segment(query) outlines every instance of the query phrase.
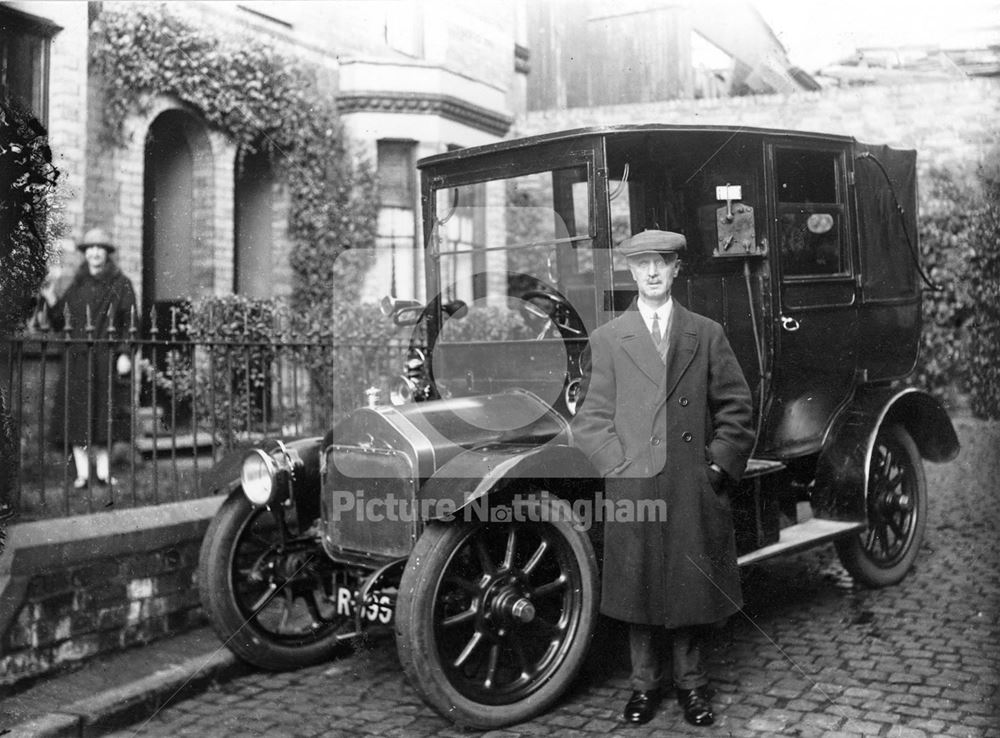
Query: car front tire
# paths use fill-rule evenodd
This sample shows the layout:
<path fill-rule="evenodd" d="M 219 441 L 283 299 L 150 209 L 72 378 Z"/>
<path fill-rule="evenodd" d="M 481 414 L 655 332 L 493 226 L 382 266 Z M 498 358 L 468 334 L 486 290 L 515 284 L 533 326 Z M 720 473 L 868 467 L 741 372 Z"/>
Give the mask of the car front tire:
<path fill-rule="evenodd" d="M 255 666 L 270 670 L 292 669 L 329 660 L 342 646 L 336 635 L 353 625 L 350 618 L 337 614 L 331 603 L 332 564 L 317 544 L 299 536 L 298 524 L 291 512 L 282 511 L 280 520 L 268 509 L 253 507 L 238 488 L 222 505 L 208 528 L 200 550 L 198 575 L 200 599 L 215 631 L 224 644 L 241 659 Z"/>
<path fill-rule="evenodd" d="M 461 726 L 488 730 L 524 721 L 546 710 L 568 687 L 584 662 L 597 617 L 599 582 L 595 554 L 586 532 L 566 516 L 569 508 L 563 501 L 537 494 L 522 500 L 524 514 L 507 520 L 443 522 L 429 523 L 415 547 L 402 578 L 396 614 L 397 644 L 400 659 L 411 684 L 433 708 Z"/>

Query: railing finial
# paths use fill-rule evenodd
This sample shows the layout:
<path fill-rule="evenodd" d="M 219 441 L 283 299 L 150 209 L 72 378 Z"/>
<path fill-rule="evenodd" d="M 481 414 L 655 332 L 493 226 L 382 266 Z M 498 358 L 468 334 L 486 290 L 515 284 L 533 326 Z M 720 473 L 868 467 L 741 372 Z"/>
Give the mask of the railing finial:
<path fill-rule="evenodd" d="M 136 340 L 136 335 L 138 330 L 137 321 L 137 312 L 135 304 L 133 303 L 130 308 L 129 317 L 129 340 L 133 341 Z"/>
<path fill-rule="evenodd" d="M 109 338 L 113 339 L 117 333 L 117 329 L 115 319 L 114 305 L 109 303 L 107 310 L 107 316 L 108 334 Z"/>

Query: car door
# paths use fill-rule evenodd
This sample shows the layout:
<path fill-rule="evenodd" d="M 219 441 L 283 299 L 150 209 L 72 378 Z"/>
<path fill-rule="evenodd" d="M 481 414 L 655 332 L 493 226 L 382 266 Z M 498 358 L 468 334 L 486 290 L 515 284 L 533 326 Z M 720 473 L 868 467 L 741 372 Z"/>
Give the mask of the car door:
<path fill-rule="evenodd" d="M 857 266 L 848 196 L 849 170 L 848 144 L 832 143 L 828 146 L 816 145 L 776 144 L 769 146 L 768 156 L 772 205 L 772 257 L 776 262 L 777 280 L 775 384 L 764 444 L 783 459 L 818 451 L 828 424 L 852 390 L 857 362 L 858 307 L 856 274 Z"/>

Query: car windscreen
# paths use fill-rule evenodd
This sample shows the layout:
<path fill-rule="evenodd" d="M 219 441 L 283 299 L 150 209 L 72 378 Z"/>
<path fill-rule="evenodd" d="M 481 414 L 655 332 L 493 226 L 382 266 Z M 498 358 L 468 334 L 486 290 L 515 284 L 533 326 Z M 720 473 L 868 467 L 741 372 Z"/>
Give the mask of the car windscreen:
<path fill-rule="evenodd" d="M 443 320 L 440 341 L 511 340 L 567 337 L 595 320 L 592 238 L 593 198 L 585 164 L 436 189 L 433 196 L 435 222 L 429 247 L 436 256 L 442 303 L 462 302 L 467 309 Z"/>

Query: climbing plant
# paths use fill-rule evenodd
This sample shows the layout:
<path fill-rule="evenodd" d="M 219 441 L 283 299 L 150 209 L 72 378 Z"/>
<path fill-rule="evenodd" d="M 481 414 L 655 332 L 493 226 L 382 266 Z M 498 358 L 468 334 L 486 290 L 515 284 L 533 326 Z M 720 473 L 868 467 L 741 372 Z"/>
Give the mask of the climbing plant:
<path fill-rule="evenodd" d="M 51 222 L 58 171 L 53 165 L 45 129 L 30 113 L 15 102 L 4 99 L 0 103 L 0 329 L 9 330 L 18 328 L 31 312 L 32 300 L 46 275 L 47 243 L 52 236 L 55 223 Z"/>
<path fill-rule="evenodd" d="M 294 309 L 327 309 L 336 290 L 338 301 L 354 302 L 361 282 L 359 271 L 365 265 L 354 259 L 349 270 L 336 263 L 342 250 L 374 246 L 378 206 L 373 166 L 352 147 L 339 120 L 333 95 L 322 88 L 320 68 L 301 59 L 282 54 L 266 44 L 206 29 L 165 4 L 106 4 L 92 26 L 90 63 L 104 87 L 102 140 L 111 146 L 123 144 L 123 123 L 129 114 L 146 110 L 154 94 L 172 95 L 199 109 L 207 123 L 228 135 L 245 150 L 266 152 L 282 174 L 290 195 L 289 232 L 293 245 L 289 258 L 294 277 L 292 296 Z"/>
<path fill-rule="evenodd" d="M 31 312 L 35 296 L 46 274 L 47 245 L 60 226 L 54 219 L 55 190 L 59 172 L 53 165 L 45 129 L 36 118 L 19 104 L 5 98 L 0 100 L 0 330 L 12 332 L 22 325 Z M 6 390 L 0 385 L 0 551 L 3 547 L 3 520 L 8 517 L 18 458 L 8 410 Z"/>

